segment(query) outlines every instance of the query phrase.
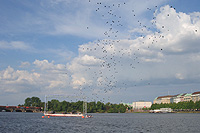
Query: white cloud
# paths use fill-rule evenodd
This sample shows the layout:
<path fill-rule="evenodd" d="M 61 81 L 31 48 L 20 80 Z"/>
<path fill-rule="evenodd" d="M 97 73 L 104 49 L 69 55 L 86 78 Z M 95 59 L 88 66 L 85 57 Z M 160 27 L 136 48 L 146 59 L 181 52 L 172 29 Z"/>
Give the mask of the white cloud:
<path fill-rule="evenodd" d="M 50 91 L 47 93 L 57 90 L 58 88 L 62 89 L 65 88 L 70 85 L 69 84 L 69 75 L 66 71 L 65 65 L 61 64 L 54 64 L 53 61 L 50 63 L 46 60 L 41 61 L 37 60 L 33 63 L 36 67 L 37 67 L 41 68 L 39 70 L 37 69 L 31 72 L 29 72 L 25 70 L 13 70 L 15 69 L 9 66 L 4 70 L 0 71 L 0 83 L 1 83 L 0 87 L 4 94 L 5 93 L 22 93 L 27 92 L 25 93 L 30 93 L 34 91 L 39 91 L 44 93 L 47 89 L 48 90 Z M 21 64 L 27 64 L 27 62 L 23 63 Z M 31 67 L 34 68 L 34 66 Z"/>
<path fill-rule="evenodd" d="M 80 77 L 78 76 L 72 75 L 72 83 L 74 88 L 82 89 L 81 88 L 81 86 L 86 85 L 86 79 L 84 77 Z"/>
<path fill-rule="evenodd" d="M 74 53 L 66 48 L 64 47 L 60 47 L 62 48 L 54 49 L 49 49 L 45 50 L 45 53 L 49 55 L 53 55 L 52 59 L 54 57 L 56 57 L 57 60 L 62 60 L 66 61 L 71 60 L 74 56 L 75 58 L 75 53 Z M 42 52 L 44 53 L 43 50 Z"/>
<path fill-rule="evenodd" d="M 146 19 L 142 18 L 143 15 L 148 12 L 147 7 L 154 9 L 156 4 L 158 6 L 165 2 L 165 0 L 160 1 L 156 0 L 148 1 L 144 0 L 140 1 L 134 1 L 130 0 L 126 1 L 126 5 L 125 3 L 119 0 L 113 0 L 109 1 L 103 0 L 101 1 L 102 5 L 97 5 L 98 1 L 93 1 L 89 2 L 87 1 L 79 0 L 75 2 L 72 0 L 47 0 L 40 2 L 20 2 L 24 7 L 29 9 L 34 12 L 25 12 L 26 14 L 24 16 L 24 10 L 18 9 L 12 9 L 18 14 L 17 17 L 7 18 L 5 16 L 7 15 L 2 16 L 5 18 L 2 19 L 4 24 L 2 27 L 2 31 L 9 33 L 38 33 L 56 35 L 73 35 L 81 37 L 90 38 L 101 38 L 101 39 L 105 37 L 104 32 L 108 30 L 109 26 L 106 22 L 107 21 L 115 20 L 117 23 L 117 18 L 107 14 L 111 10 L 119 17 L 121 17 L 120 23 L 124 27 L 117 27 L 115 24 L 115 28 L 120 31 L 117 36 L 125 36 L 129 34 L 126 30 L 131 30 L 129 29 L 137 28 L 133 25 L 137 25 L 137 20 L 141 19 L 143 24 L 148 24 Z M 103 7 L 106 5 L 112 5 L 115 4 L 115 6 L 110 6 L 111 9 Z M 135 11 L 136 17 L 133 17 L 133 8 Z M 8 22 L 3 20 L 7 20 L 11 20 Z M 120 4 L 120 7 L 117 5 Z"/>
<path fill-rule="evenodd" d="M 40 68 L 42 70 L 64 70 L 65 69 L 65 65 L 61 64 L 54 65 L 54 61 L 53 61 L 49 63 L 48 60 L 44 60 L 40 61 L 41 60 L 36 60 L 32 63 L 35 65 L 36 65 L 36 67 Z"/>
<path fill-rule="evenodd" d="M 200 60 L 200 53 L 193 53 L 195 54 L 191 54 L 189 58 L 189 60 L 191 60 L 193 62 L 199 62 Z"/>
<path fill-rule="evenodd" d="M 200 33 L 198 32 L 200 24 L 199 23 L 195 18 L 199 16 L 194 17 L 191 15 L 184 13 L 181 12 L 177 13 L 174 8 L 170 8 L 169 6 L 165 6 L 161 8 L 159 14 L 157 14 L 156 19 L 156 26 L 161 32 L 164 38 L 162 42 L 159 42 L 164 49 L 169 50 L 169 52 L 179 53 L 182 52 L 193 52 L 198 49 L 199 51 L 198 44 Z"/>
<path fill-rule="evenodd" d="M 175 9 L 168 6 L 163 6 L 155 15 L 156 27 L 159 32 L 153 31 L 149 32 L 145 37 L 139 37 L 133 40 L 129 39 L 111 40 L 113 39 L 107 40 L 107 39 L 91 42 L 87 44 L 81 45 L 79 48 L 79 54 L 80 56 L 74 59 L 69 66 L 69 70 L 77 77 L 73 79 L 79 84 L 82 85 L 88 81 L 98 88 L 104 87 L 117 89 L 121 86 L 125 87 L 126 85 L 132 87 L 136 84 L 142 85 L 140 84 L 147 85 L 149 81 L 153 84 L 163 84 L 167 83 L 164 80 L 173 82 L 173 84 L 178 84 L 177 80 L 171 81 L 175 78 L 179 80 L 184 80 L 189 83 L 193 79 L 199 77 L 199 72 L 195 69 L 190 69 L 190 68 L 195 68 L 200 65 L 200 64 L 194 61 L 199 59 L 199 43 L 200 39 L 199 24 L 200 20 L 195 19 L 200 14 L 196 13 L 194 15 L 186 14 L 181 12 L 177 13 Z M 100 66 L 93 66 L 93 63 L 99 59 Z M 137 32 L 137 29 L 133 30 Z M 156 80 L 161 82 L 155 82 Z M 193 58 L 193 61 L 190 59 Z"/>
<path fill-rule="evenodd" d="M 16 49 L 23 50 L 27 50 L 31 49 L 31 47 L 25 43 L 21 41 L 13 41 L 9 42 L 5 41 L 0 41 L 0 49 L 14 49 L 18 50 Z"/>
<path fill-rule="evenodd" d="M 40 20 L 39 26 L 49 30 L 41 30 L 41 33 L 46 33 L 55 35 L 68 34 L 84 37 L 93 38 L 99 38 L 99 40 L 93 41 L 80 45 L 78 51 L 78 56 L 74 58 L 70 57 L 69 51 L 61 49 L 49 49 L 44 52 L 55 54 L 59 57 L 69 57 L 73 59 L 65 65 L 63 64 L 57 64 L 53 61 L 36 59 L 32 64 L 25 62 L 21 62 L 21 67 L 32 65 L 33 70 L 30 72 L 23 70 L 19 70 L 9 67 L 0 72 L 0 76 L 1 90 L 8 93 L 14 93 L 34 90 L 51 93 L 59 91 L 59 89 L 74 90 L 71 88 L 86 90 L 90 93 L 102 93 L 102 91 L 109 95 L 122 91 L 126 88 L 134 90 L 135 85 L 145 87 L 150 84 L 164 86 L 167 84 L 181 84 L 199 83 L 200 75 L 199 69 L 200 65 L 199 61 L 200 59 L 199 47 L 200 37 L 200 13 L 196 12 L 188 14 L 182 12 L 178 12 L 173 8 L 166 6 L 161 7 L 154 15 L 155 19 L 151 21 L 147 18 L 140 17 L 146 13 L 152 16 L 155 9 L 155 5 L 159 5 L 163 3 L 159 1 L 130 1 L 125 5 L 116 10 L 113 9 L 117 15 L 121 15 L 123 27 L 113 27 L 112 31 L 109 31 L 110 26 L 105 24 L 107 21 L 116 20 L 113 16 L 106 16 L 108 9 L 93 13 L 98 7 L 96 3 L 89 3 L 81 1 L 75 4 L 73 9 L 69 10 L 66 6 L 71 6 L 70 1 L 58 0 L 50 5 L 43 5 L 47 11 L 42 11 L 36 19 L 31 23 L 35 24 L 38 19 Z M 12 42 L 0 41 L 0 49 L 17 49 L 26 50 L 31 48 L 25 42 Z M 133 9 L 138 16 L 134 17 L 130 17 Z M 111 1 L 102 1 L 109 5 Z M 67 10 L 57 10 L 59 7 Z M 153 10 L 147 11 L 147 7 Z M 155 27 L 151 27 L 153 21 Z M 57 12 L 50 12 L 54 9 Z M 67 5 L 62 6 L 63 2 Z M 105 17 L 101 17 L 103 13 Z M 112 36 L 108 38 L 108 34 Z M 116 35 L 118 37 L 112 37 Z M 75 10 L 80 8 L 80 10 Z"/>
<path fill-rule="evenodd" d="M 101 60 L 94 57 L 94 56 L 85 55 L 82 57 L 80 57 L 80 61 L 79 62 L 84 65 L 92 65 L 90 66 L 95 65 L 100 65 L 100 64 L 102 61 Z"/>
<path fill-rule="evenodd" d="M 40 77 L 40 74 L 36 73 L 30 73 L 26 71 L 22 70 L 13 71 L 15 70 L 9 66 L 6 70 L 2 72 L 2 76 L 3 75 L 1 79 L 5 81 L 7 83 L 15 83 L 19 84 L 17 83 L 21 84 L 25 82 L 27 82 L 31 84 L 34 84 L 35 80 Z"/>
<path fill-rule="evenodd" d="M 180 80 L 184 79 L 184 78 L 183 74 L 179 73 L 175 73 L 177 74 L 175 75 L 177 79 L 181 79 Z"/>
<path fill-rule="evenodd" d="M 153 32 L 149 30 L 148 29 L 144 27 L 142 28 L 135 28 L 131 30 L 128 31 L 132 34 L 142 33 L 140 34 L 144 35 L 147 35 Z"/>
<path fill-rule="evenodd" d="M 28 62 L 21 62 L 20 68 L 21 67 L 22 68 L 31 66 L 30 65 L 30 63 Z"/>

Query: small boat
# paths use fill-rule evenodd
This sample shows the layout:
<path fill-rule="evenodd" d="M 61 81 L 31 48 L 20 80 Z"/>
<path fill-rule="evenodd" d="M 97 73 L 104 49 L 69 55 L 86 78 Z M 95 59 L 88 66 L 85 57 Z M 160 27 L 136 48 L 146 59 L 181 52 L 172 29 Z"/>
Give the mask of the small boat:
<path fill-rule="evenodd" d="M 71 114 L 63 114 L 49 113 L 44 113 L 45 116 L 60 117 L 82 117 L 84 115 L 80 113 L 75 114 L 69 113 Z"/>
<path fill-rule="evenodd" d="M 170 108 L 159 108 L 161 109 L 150 110 L 149 113 L 173 113 L 173 110 Z"/>
<path fill-rule="evenodd" d="M 86 115 L 86 118 L 93 118 L 93 116 L 91 115 Z"/>

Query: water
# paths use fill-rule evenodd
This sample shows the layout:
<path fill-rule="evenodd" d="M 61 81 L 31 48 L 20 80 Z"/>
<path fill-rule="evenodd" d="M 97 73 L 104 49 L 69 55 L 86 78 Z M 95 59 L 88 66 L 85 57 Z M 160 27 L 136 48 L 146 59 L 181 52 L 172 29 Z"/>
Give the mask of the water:
<path fill-rule="evenodd" d="M 91 114 L 95 117 L 93 118 L 84 119 L 80 118 L 60 117 L 42 118 L 43 113 L 33 113 L 11 112 L 0 112 L 0 132 L 3 133 L 50 133 L 48 132 L 57 133 L 110 133 L 114 132 L 118 133 L 183 133 L 190 132 L 195 133 L 200 132 L 200 125 L 199 127 L 200 119 L 200 114 L 149 114 L 145 114 L 139 113 L 141 114 L 134 113 L 120 114 L 116 113 L 112 114 Z"/>

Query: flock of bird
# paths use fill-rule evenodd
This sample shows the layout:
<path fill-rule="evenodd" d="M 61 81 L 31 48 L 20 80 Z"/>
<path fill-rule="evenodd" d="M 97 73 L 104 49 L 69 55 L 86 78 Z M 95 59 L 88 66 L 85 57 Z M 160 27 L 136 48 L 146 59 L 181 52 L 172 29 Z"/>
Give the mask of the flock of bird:
<path fill-rule="evenodd" d="M 100 61 L 99 65 L 98 67 L 94 66 L 90 66 L 86 67 L 85 72 L 91 76 L 93 81 L 93 85 L 85 86 L 79 85 L 81 95 L 88 95 L 89 92 L 91 92 L 92 98 L 90 96 L 91 101 L 95 101 L 99 98 L 101 102 L 110 101 L 110 96 L 106 94 L 112 91 L 119 93 L 126 90 L 130 86 L 137 86 L 136 82 L 129 85 L 126 84 L 125 81 L 120 81 L 119 79 L 120 75 L 123 70 L 128 70 L 132 71 L 133 70 L 137 71 L 138 64 L 141 62 L 137 54 L 140 49 L 130 49 L 130 47 L 125 47 L 122 45 L 120 49 L 115 45 L 119 46 L 125 40 L 120 38 L 120 29 L 125 27 L 123 24 L 124 20 L 122 15 L 118 15 L 115 10 L 121 10 L 121 7 L 126 5 L 128 3 L 124 2 L 118 3 L 114 3 L 109 5 L 102 2 L 96 2 L 95 6 L 96 6 L 95 12 L 101 13 L 101 18 L 106 21 L 104 22 L 108 29 L 104 33 L 104 39 L 100 39 L 95 42 L 92 47 L 84 45 L 80 47 L 82 52 L 93 56 L 95 52 L 100 54 L 95 54 L 95 59 Z M 138 25 L 141 30 L 139 38 L 145 39 L 145 35 L 141 33 L 146 29 L 150 31 L 157 21 L 153 17 L 152 27 L 145 25 L 139 20 L 137 20 Z M 130 11 L 133 15 L 129 17 L 138 18 L 135 9 L 131 9 Z M 148 40 L 152 40 L 152 44 L 157 42 L 156 39 L 157 36 L 151 36 Z M 145 9 L 148 11 L 154 12 L 159 6 L 155 6 L 154 10 L 149 8 Z M 127 62 L 124 62 L 124 58 L 128 58 L 126 57 L 130 58 L 127 66 Z M 100 94 L 104 94 L 104 92 L 106 97 L 100 98 Z M 90 26 L 87 26 L 86 29 L 90 31 Z M 93 3 L 95 1 L 89 0 L 89 3 Z M 160 38 L 164 38 L 164 36 L 160 34 Z M 141 45 L 145 43 L 144 39 Z M 96 89 L 97 87 L 100 88 L 98 91 Z M 131 41 L 130 37 L 127 39 Z M 151 85 L 148 82 L 147 85 Z"/>
<path fill-rule="evenodd" d="M 140 62 L 141 61 L 139 55 L 140 48 L 132 49 L 128 46 L 123 46 L 125 39 L 121 39 L 120 29 L 126 27 L 121 23 L 125 21 L 122 15 L 118 15 L 115 10 L 121 10 L 121 7 L 126 5 L 128 3 L 124 2 L 118 3 L 114 3 L 109 5 L 102 2 L 96 2 L 95 7 L 97 8 L 93 11 L 99 13 L 105 22 L 104 22 L 107 27 L 107 29 L 104 33 L 104 39 L 100 39 L 93 42 L 93 46 L 89 45 L 84 45 L 80 46 L 81 52 L 91 56 L 95 55 L 95 59 L 99 61 L 99 66 L 90 66 L 86 67 L 85 72 L 92 77 L 93 81 L 91 85 L 87 86 L 81 85 L 79 86 L 79 90 L 81 95 L 88 95 L 90 92 L 92 96 L 87 98 L 95 102 L 98 99 L 102 99 L 99 101 L 104 102 L 109 101 L 111 97 L 107 94 L 112 91 L 115 93 L 119 93 L 126 90 L 130 86 L 134 87 L 138 85 L 135 83 L 127 83 L 124 81 L 120 81 L 119 78 L 125 69 L 127 71 L 134 71 L 136 72 Z M 140 32 L 141 35 L 137 36 L 137 38 L 140 38 L 141 45 L 146 47 L 146 49 L 150 49 L 152 45 L 160 43 L 158 41 L 165 38 L 165 37 L 159 30 L 150 36 L 145 36 L 147 35 L 141 33 L 146 30 L 150 31 L 155 29 L 156 22 L 156 18 L 153 16 L 151 23 L 147 25 L 143 24 L 141 20 L 136 20 L 141 31 Z M 158 10 L 158 6 L 156 4 L 153 9 L 149 8 L 145 9 L 148 11 L 154 13 Z M 131 14 L 133 15 L 129 17 L 137 18 L 136 9 L 130 9 Z M 150 44 L 147 45 L 145 39 L 149 39 Z M 89 0 L 88 3 L 93 3 L 95 1 Z M 90 31 L 90 26 L 87 26 L 86 29 Z M 105 97 L 101 98 L 100 95 L 104 94 Z M 160 48 L 161 53 L 165 49 Z M 126 39 L 130 41 L 131 41 L 131 37 Z M 143 80 L 141 77 L 137 77 L 142 81 Z M 170 14 L 167 14 L 167 17 L 170 17 Z M 161 28 L 165 28 L 164 24 Z M 145 84 L 150 85 L 150 82 Z M 124 60 L 126 57 L 126 63 Z M 170 8 L 175 8 L 171 6 Z M 127 61 L 127 56 L 129 60 Z"/>

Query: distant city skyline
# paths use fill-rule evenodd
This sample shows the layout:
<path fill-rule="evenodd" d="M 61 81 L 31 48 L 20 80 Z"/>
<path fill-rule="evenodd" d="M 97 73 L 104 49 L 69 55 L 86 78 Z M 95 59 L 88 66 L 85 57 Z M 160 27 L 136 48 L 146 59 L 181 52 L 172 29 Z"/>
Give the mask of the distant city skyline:
<path fill-rule="evenodd" d="M 194 103 L 200 101 L 200 91 L 196 92 L 190 93 L 184 93 L 173 95 L 159 96 L 154 99 L 153 103 L 156 104 L 162 104 L 160 103 L 164 104 L 175 103 L 184 102 L 188 102 L 193 101 Z"/>
<path fill-rule="evenodd" d="M 149 1 L 145 0 L 128 0 L 124 1 L 118 0 L 79 0 L 75 1 L 71 0 L 37 0 L 33 1 L 21 0 L 19 1 L 8 0 L 4 1 L 0 1 L 0 17 L 1 15 L 0 27 L 0 105 L 14 105 L 23 104 L 25 98 L 34 96 L 39 97 L 43 102 L 45 95 L 51 94 L 61 94 L 86 95 L 88 101 L 96 101 L 116 103 L 122 102 L 127 103 L 140 100 L 153 101 L 156 96 L 172 95 L 200 91 L 200 43 L 200 17 L 199 0 L 181 1 L 183 0 L 153 0 Z"/>

